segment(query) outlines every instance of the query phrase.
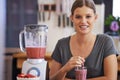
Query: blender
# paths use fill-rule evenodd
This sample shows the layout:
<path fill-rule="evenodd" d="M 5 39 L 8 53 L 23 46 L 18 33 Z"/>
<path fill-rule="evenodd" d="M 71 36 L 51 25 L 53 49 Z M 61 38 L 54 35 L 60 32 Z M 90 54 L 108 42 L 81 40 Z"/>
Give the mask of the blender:
<path fill-rule="evenodd" d="M 26 52 L 27 56 L 27 60 L 24 61 L 22 65 L 22 73 L 26 74 L 30 74 L 40 77 L 40 80 L 48 80 L 49 76 L 48 75 L 48 64 L 46 60 L 44 58 L 46 52 L 47 36 L 48 27 L 45 25 L 31 24 L 27 24 L 29 25 L 25 25 L 24 30 L 20 32 L 19 37 L 19 42 L 21 51 Z"/>

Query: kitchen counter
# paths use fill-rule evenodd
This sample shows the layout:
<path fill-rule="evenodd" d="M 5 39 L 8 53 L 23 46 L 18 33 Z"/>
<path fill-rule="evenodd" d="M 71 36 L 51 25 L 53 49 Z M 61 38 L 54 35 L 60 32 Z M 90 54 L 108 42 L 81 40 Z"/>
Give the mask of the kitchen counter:
<path fill-rule="evenodd" d="M 17 68 L 22 68 L 22 64 L 24 60 L 25 61 L 27 58 L 26 53 L 20 52 L 15 53 L 13 55 L 13 59 L 17 59 L 17 66 L 16 64 Z M 51 61 L 52 61 L 51 57 L 51 53 L 47 52 L 45 55 L 45 60 L 47 60 L 49 64 L 49 67 L 51 65 Z"/>

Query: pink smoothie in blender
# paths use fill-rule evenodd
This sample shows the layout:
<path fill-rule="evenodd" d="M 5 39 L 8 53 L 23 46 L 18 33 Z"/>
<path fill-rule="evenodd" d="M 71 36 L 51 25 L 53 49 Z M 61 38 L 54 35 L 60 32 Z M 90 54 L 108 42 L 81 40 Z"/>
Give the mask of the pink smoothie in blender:
<path fill-rule="evenodd" d="M 35 58 L 44 58 L 46 52 L 46 48 L 42 47 L 44 48 L 38 47 L 34 48 L 30 47 L 27 47 L 26 50 L 28 58 L 32 58 L 30 59 Z"/>

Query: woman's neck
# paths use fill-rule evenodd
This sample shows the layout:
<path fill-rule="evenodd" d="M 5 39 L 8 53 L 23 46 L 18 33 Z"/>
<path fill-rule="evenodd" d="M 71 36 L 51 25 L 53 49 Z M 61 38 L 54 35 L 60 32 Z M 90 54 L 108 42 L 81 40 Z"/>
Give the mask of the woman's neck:
<path fill-rule="evenodd" d="M 75 38 L 78 44 L 86 44 L 95 40 L 96 36 L 95 34 L 91 33 L 90 34 L 84 35 L 77 34 L 76 33 Z"/>

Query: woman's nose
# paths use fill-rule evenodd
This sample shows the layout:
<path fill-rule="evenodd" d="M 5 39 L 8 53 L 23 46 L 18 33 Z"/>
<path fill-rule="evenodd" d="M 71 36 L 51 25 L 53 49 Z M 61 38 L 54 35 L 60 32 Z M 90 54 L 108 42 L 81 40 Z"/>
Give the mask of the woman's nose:
<path fill-rule="evenodd" d="M 86 18 L 82 18 L 81 21 L 81 23 L 86 23 L 87 22 Z"/>

